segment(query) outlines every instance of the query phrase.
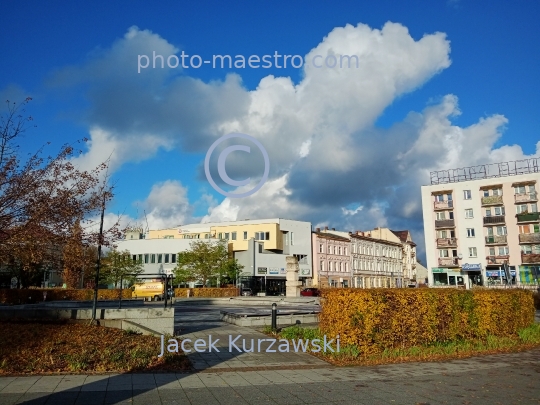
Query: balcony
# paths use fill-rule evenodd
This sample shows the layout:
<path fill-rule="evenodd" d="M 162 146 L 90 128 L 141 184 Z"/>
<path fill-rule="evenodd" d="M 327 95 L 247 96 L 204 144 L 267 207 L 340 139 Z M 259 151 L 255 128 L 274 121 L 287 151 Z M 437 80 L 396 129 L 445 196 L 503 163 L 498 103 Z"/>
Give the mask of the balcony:
<path fill-rule="evenodd" d="M 453 219 L 447 219 L 449 220 L 444 219 L 446 220 L 435 220 L 435 228 L 453 228 L 455 227 L 455 223 Z"/>
<path fill-rule="evenodd" d="M 540 233 L 528 233 L 524 234 L 519 234 L 519 242 L 522 243 L 540 243 Z"/>
<path fill-rule="evenodd" d="M 522 253 L 521 255 L 522 263 L 525 264 L 539 264 L 540 262 L 540 254 L 535 254 L 531 253 L 525 254 L 527 253 Z"/>
<path fill-rule="evenodd" d="M 489 224 L 504 224 L 505 222 L 505 216 L 503 215 L 498 215 L 494 216 L 488 216 L 483 218 L 483 223 L 484 225 Z"/>
<path fill-rule="evenodd" d="M 529 193 L 519 194 L 515 194 L 515 203 L 521 203 L 534 202 L 538 200 L 537 197 L 537 193 L 535 192 L 531 192 Z"/>
<path fill-rule="evenodd" d="M 497 255 L 495 256 L 490 256 L 486 257 L 488 265 L 489 264 L 504 264 L 504 263 L 509 261 L 509 255 Z"/>
<path fill-rule="evenodd" d="M 444 267 L 457 267 L 459 266 L 457 257 L 452 257 L 454 258 L 439 258 L 438 260 L 439 266 Z"/>
<path fill-rule="evenodd" d="M 452 200 L 448 200 L 446 201 L 435 201 L 434 204 L 434 209 L 437 210 L 452 209 L 453 207 L 453 202 Z"/>
<path fill-rule="evenodd" d="M 503 203 L 503 197 L 499 195 L 495 196 L 482 197 L 481 201 L 481 205 L 483 206 L 496 205 L 502 205 Z"/>
<path fill-rule="evenodd" d="M 506 244 L 507 242 L 507 235 L 494 235 L 490 236 L 486 236 L 485 238 L 486 244 L 494 244 L 492 245 L 501 244 Z"/>
<path fill-rule="evenodd" d="M 437 247 L 453 247 L 457 246 L 457 238 L 437 238 L 436 241 Z"/>
<path fill-rule="evenodd" d="M 539 212 L 535 212 L 533 213 L 526 213 L 518 214 L 516 215 L 518 224 L 519 223 L 524 222 L 534 222 L 538 221 L 540 217 L 540 213 Z"/>

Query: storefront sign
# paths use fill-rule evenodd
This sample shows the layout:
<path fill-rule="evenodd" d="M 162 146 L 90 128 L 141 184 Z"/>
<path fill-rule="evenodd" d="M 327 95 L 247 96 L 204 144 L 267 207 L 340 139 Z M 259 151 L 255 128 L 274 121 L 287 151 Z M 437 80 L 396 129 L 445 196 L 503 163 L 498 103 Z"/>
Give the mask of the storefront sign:
<path fill-rule="evenodd" d="M 447 269 L 443 268 L 432 268 L 432 272 L 435 273 L 446 273 Z"/>
<path fill-rule="evenodd" d="M 301 270 L 300 268 L 300 273 L 303 275 L 309 275 L 311 272 L 309 268 L 302 268 Z"/>
<path fill-rule="evenodd" d="M 280 274 L 286 274 L 286 272 L 285 268 L 281 268 L 280 270 Z"/>
<path fill-rule="evenodd" d="M 465 271 L 479 271 L 483 268 L 482 267 L 480 263 L 476 264 L 472 264 L 464 263 L 462 266 L 462 270 Z"/>
<path fill-rule="evenodd" d="M 267 268 L 263 267 L 258 267 L 257 274 L 267 274 Z"/>
<path fill-rule="evenodd" d="M 489 277 L 506 277 L 504 270 L 497 270 L 493 271 L 486 271 L 486 276 Z M 516 271 L 515 270 L 511 270 L 511 275 L 514 276 L 516 275 Z"/>
<path fill-rule="evenodd" d="M 269 274 L 274 275 L 280 274 L 279 273 L 279 269 L 277 268 L 272 268 L 269 270 Z"/>

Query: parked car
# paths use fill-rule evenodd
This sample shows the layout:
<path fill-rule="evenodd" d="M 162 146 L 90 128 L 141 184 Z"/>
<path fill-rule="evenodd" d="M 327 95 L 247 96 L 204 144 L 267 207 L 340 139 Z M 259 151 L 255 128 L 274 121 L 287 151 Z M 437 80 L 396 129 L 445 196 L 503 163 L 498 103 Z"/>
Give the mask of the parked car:
<path fill-rule="evenodd" d="M 243 288 L 241 292 L 241 295 L 244 296 L 252 296 L 253 294 L 252 290 L 249 288 Z"/>
<path fill-rule="evenodd" d="M 306 288 L 302 290 L 301 289 L 300 295 L 303 296 L 311 296 L 315 297 L 319 296 L 319 290 L 316 288 Z"/>

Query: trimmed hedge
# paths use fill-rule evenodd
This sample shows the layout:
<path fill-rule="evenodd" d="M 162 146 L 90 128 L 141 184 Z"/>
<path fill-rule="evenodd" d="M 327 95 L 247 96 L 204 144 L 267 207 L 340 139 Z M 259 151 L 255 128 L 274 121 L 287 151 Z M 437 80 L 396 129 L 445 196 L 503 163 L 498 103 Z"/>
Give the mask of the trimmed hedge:
<path fill-rule="evenodd" d="M 239 296 L 239 288 L 174 288 L 175 297 L 187 297 L 187 292 L 190 291 L 190 297 L 218 298 L 221 297 L 234 297 Z"/>
<path fill-rule="evenodd" d="M 326 289 L 322 290 L 322 308 L 320 316 L 320 330 L 329 337 L 340 336 L 340 340 L 343 345 L 355 345 L 362 354 L 375 354 L 390 348 L 404 348 L 441 342 L 482 339 L 490 335 L 505 337 L 517 335 L 518 330 L 530 326 L 534 321 L 534 310 L 533 296 L 530 292 L 523 290 L 489 290 L 425 289 Z"/>
<path fill-rule="evenodd" d="M 19 304 L 43 302 L 43 293 L 46 292 L 46 301 L 75 300 L 93 300 L 94 289 L 0 289 L 0 303 L 5 304 Z M 115 300 L 120 298 L 120 291 L 122 291 L 122 298 L 127 299 L 132 298 L 132 289 L 98 289 L 98 299 L 111 299 Z"/>

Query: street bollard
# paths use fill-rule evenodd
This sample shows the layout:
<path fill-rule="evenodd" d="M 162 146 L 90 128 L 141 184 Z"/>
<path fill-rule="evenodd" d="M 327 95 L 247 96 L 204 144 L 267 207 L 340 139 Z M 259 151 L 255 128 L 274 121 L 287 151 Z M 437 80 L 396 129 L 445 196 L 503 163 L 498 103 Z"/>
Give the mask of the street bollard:
<path fill-rule="evenodd" d="M 277 304 L 275 303 L 272 304 L 271 324 L 272 331 L 276 331 L 277 329 Z"/>

